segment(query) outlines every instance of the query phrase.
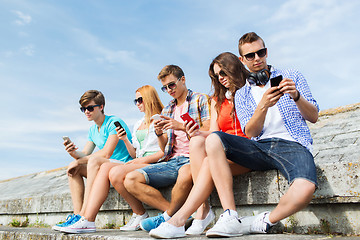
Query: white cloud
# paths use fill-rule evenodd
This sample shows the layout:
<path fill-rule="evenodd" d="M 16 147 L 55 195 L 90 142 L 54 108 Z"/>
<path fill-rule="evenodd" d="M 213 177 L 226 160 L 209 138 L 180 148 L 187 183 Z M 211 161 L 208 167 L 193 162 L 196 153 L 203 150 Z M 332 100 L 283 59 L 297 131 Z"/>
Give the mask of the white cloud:
<path fill-rule="evenodd" d="M 32 17 L 30 15 L 24 14 L 24 13 L 20 11 L 15 10 L 11 12 L 15 13 L 18 18 L 19 19 L 15 20 L 15 24 L 20 25 L 18 26 L 22 26 L 25 25 L 30 24 L 31 20 L 32 22 Z"/>
<path fill-rule="evenodd" d="M 20 53 L 21 52 L 28 56 L 33 56 L 35 52 L 35 47 L 31 44 L 24 46 L 20 49 Z"/>

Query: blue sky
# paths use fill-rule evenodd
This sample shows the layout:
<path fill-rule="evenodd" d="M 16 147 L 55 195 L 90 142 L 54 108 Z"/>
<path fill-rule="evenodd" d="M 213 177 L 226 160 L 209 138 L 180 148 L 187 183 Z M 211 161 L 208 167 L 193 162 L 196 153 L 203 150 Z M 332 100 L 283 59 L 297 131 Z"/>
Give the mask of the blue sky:
<path fill-rule="evenodd" d="M 82 149 L 90 124 L 79 110 L 78 98 L 88 89 L 97 89 L 103 92 L 106 98 L 105 113 L 123 118 L 131 127 L 141 115 L 133 104 L 135 89 L 148 83 L 159 90 L 161 85 L 155 77 L 164 65 L 173 64 L 181 66 L 185 73 L 188 87 L 198 92 L 211 93 L 210 80 L 207 74 L 210 62 L 221 52 L 229 51 L 238 55 L 237 43 L 242 34 L 253 30 L 265 39 L 269 54 L 268 63 L 278 67 L 288 67 L 300 70 L 306 77 L 312 91 L 322 110 L 360 102 L 360 84 L 356 68 L 360 66 L 359 53 L 360 2 L 356 0 L 334 0 L 244 1 L 240 0 L 226 1 L 183 0 L 175 1 L 156 0 L 150 1 L 81 1 L 75 0 L 49 1 L 0 0 L 0 73 L 2 112 L 0 119 L 0 180 L 65 166 L 72 160 L 63 149 L 61 136 L 67 135 Z M 164 104 L 171 100 L 167 95 L 159 91 Z"/>

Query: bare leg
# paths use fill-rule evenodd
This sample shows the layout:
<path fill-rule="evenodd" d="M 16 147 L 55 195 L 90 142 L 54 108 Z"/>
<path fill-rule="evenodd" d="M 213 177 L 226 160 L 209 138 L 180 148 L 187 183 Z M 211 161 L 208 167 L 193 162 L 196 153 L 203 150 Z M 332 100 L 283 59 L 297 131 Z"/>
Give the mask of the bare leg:
<path fill-rule="evenodd" d="M 87 180 L 85 190 L 84 199 L 83 203 L 80 213 L 83 217 L 86 208 L 89 195 L 94 181 L 99 170 L 101 165 L 104 163 L 109 162 L 109 160 L 105 158 L 101 157 L 94 156 L 89 158 L 87 166 Z"/>
<path fill-rule="evenodd" d="M 138 215 L 142 215 L 146 212 L 143 206 L 141 201 L 140 201 L 127 191 L 124 185 L 124 180 L 126 176 L 128 173 L 140 168 L 141 168 L 146 166 L 150 164 L 126 164 L 128 165 L 123 165 L 117 166 L 111 169 L 110 171 L 109 178 L 110 176 L 110 181 L 114 187 L 117 191 L 124 199 L 130 206 L 134 213 Z"/>
<path fill-rule="evenodd" d="M 145 203 L 153 207 L 162 211 L 166 211 L 169 207 L 170 203 L 166 200 L 158 190 L 147 184 L 145 178 L 143 174 L 137 171 L 132 171 L 126 175 L 124 182 L 124 185 L 127 191 L 140 201 Z"/>
<path fill-rule="evenodd" d="M 122 163 L 115 163 L 109 162 L 101 165 L 100 169 L 95 179 L 92 187 L 90 193 L 88 203 L 83 216 L 89 221 L 95 221 L 96 216 L 98 213 L 100 208 L 105 201 L 108 195 L 110 186 L 109 179 L 109 171 L 113 168 L 121 164 Z"/>
<path fill-rule="evenodd" d="M 71 194 L 74 211 L 74 214 L 79 214 L 81 210 L 83 204 L 84 194 L 84 189 L 85 189 L 83 177 L 87 177 L 87 168 L 86 164 L 78 166 L 80 167 L 76 174 L 71 177 L 69 175 L 68 180 Z"/>
<path fill-rule="evenodd" d="M 190 164 L 191 172 L 194 184 L 196 184 L 197 178 L 203 162 L 206 156 L 205 147 L 205 140 L 206 138 L 202 136 L 196 136 L 192 138 L 191 138 L 189 146 L 190 152 Z M 210 205 L 208 201 L 206 199 L 203 204 L 197 209 L 195 219 L 204 219 L 208 213 L 210 209 Z"/>
<path fill-rule="evenodd" d="M 213 190 L 214 186 L 211 175 L 207 158 L 205 158 L 201 168 L 198 175 L 198 180 L 193 187 L 186 201 L 182 207 L 176 212 L 168 222 L 173 225 L 178 227 L 183 226 L 190 215 L 208 198 Z M 250 171 L 250 170 L 234 163 L 230 162 L 231 167 L 232 175 L 239 175 Z"/>
<path fill-rule="evenodd" d="M 284 196 L 280 200 L 276 208 L 271 212 L 269 216 L 269 220 L 273 223 L 275 223 L 299 211 L 304 208 L 309 204 L 312 199 L 315 188 L 315 184 L 312 183 L 304 179 L 296 179 L 292 184 Z"/>
<path fill-rule="evenodd" d="M 171 216 L 175 214 L 185 202 L 190 192 L 193 185 L 190 169 L 190 165 L 188 164 L 183 166 L 179 169 L 178 176 L 177 180 L 172 190 L 171 196 L 171 200 L 169 208 L 166 210 L 168 215 Z"/>
<path fill-rule="evenodd" d="M 206 140 L 206 150 L 208 157 L 209 167 L 211 174 L 213 180 L 219 196 L 223 209 L 225 210 L 227 209 L 236 210 L 233 191 L 233 179 L 230 167 L 227 160 L 222 144 L 218 135 L 214 134 L 210 134 Z"/>

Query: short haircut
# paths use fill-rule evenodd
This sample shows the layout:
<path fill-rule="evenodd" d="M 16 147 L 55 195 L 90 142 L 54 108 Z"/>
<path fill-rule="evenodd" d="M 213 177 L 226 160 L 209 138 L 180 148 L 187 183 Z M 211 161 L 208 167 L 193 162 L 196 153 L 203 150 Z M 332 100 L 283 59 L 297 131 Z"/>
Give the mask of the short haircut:
<path fill-rule="evenodd" d="M 177 78 L 184 76 L 184 72 L 183 71 L 179 66 L 175 65 L 167 65 L 162 69 L 158 75 L 158 80 L 162 80 L 166 77 L 172 74 L 173 75 Z"/>
<path fill-rule="evenodd" d="M 238 47 L 239 53 L 242 57 L 243 55 L 241 51 L 241 46 L 247 43 L 251 43 L 256 41 L 260 39 L 262 42 L 265 49 L 265 44 L 262 38 L 258 36 L 255 32 L 250 32 L 245 34 L 239 39 L 239 42 Z"/>
<path fill-rule="evenodd" d="M 103 105 L 104 108 L 105 104 L 105 98 L 104 96 L 100 91 L 96 90 L 88 90 L 82 95 L 79 101 L 80 105 L 83 107 L 90 103 L 92 100 L 98 105 Z M 104 113 L 104 110 L 101 111 Z"/>

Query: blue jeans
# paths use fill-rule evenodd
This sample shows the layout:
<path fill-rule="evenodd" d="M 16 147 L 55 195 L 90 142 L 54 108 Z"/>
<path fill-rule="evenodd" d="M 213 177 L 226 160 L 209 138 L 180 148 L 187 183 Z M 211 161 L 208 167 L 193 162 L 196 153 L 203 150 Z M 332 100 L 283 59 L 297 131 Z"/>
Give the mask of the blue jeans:
<path fill-rule="evenodd" d="M 143 174 L 145 178 L 147 184 L 151 186 L 156 188 L 165 187 L 170 185 L 176 182 L 178 176 L 178 172 L 181 167 L 189 163 L 189 158 L 184 156 L 177 156 L 170 159 L 166 162 L 155 163 L 140 169 L 135 170 Z"/>
<path fill-rule="evenodd" d="M 247 168 L 258 171 L 263 171 L 275 169 L 279 170 L 288 181 L 291 184 L 295 179 L 300 178 L 305 179 L 317 185 L 316 169 L 313 157 L 309 150 L 300 144 L 299 143 L 278 138 L 272 138 L 255 141 L 245 138 L 220 132 L 213 132 L 217 134 L 221 141 L 227 158 L 236 163 Z"/>

